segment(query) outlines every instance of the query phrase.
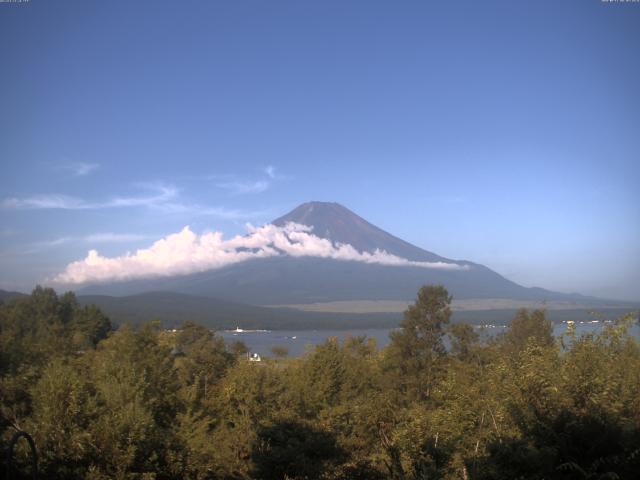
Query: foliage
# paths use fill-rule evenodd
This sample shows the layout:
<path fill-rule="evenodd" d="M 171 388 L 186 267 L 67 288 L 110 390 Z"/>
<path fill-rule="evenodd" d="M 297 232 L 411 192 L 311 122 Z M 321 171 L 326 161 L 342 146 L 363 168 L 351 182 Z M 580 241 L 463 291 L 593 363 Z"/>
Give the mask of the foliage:
<path fill-rule="evenodd" d="M 445 327 L 449 322 L 451 315 L 450 305 L 451 297 L 443 286 L 425 286 L 420 289 L 415 303 L 405 311 L 404 318 L 400 325 L 402 329 L 391 333 L 391 344 L 389 350 L 388 368 L 400 391 L 411 400 L 424 400 L 429 398 L 434 387 L 443 374 L 446 352 L 443 341 L 445 333 Z"/>
<path fill-rule="evenodd" d="M 243 344 L 227 345 L 209 329 L 187 321 L 176 332 L 164 331 L 155 323 L 113 330 L 108 318 L 95 306 L 81 307 L 72 293 L 57 296 L 53 290 L 37 287 L 31 295 L 0 304 L 0 435 L 4 445 L 17 429 L 31 432 L 38 447 L 43 478 L 276 479 L 606 479 L 635 479 L 640 468 L 640 344 L 629 332 L 633 318 L 624 318 L 596 333 L 579 336 L 572 330 L 559 342 L 555 340 L 544 311 L 519 311 L 505 335 L 483 343 L 471 326 L 450 322 L 450 296 L 442 286 L 422 287 L 387 348 L 380 349 L 367 337 L 331 338 L 297 358 L 287 358 L 280 349 L 273 352 L 281 358 L 247 362 Z M 20 444 L 14 456 L 24 465 L 25 445 Z"/>

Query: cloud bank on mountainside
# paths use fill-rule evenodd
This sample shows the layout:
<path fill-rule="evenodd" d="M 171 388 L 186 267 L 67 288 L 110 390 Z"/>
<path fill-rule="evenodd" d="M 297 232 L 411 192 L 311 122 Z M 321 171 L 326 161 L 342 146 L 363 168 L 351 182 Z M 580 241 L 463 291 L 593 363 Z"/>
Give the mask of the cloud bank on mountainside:
<path fill-rule="evenodd" d="M 467 270 L 469 266 L 442 262 L 423 262 L 413 261 L 379 250 L 372 252 L 360 252 L 348 244 L 337 244 L 312 234 L 312 228 L 304 225 L 290 223 L 281 227 L 270 224 L 257 228 L 248 225 L 248 235 L 239 235 L 225 241 L 221 232 L 213 232 L 197 235 L 188 226 L 177 232 L 155 242 L 149 248 L 111 258 L 102 256 L 95 250 L 90 250 L 84 259 L 70 263 L 63 272 L 57 275 L 53 280 L 58 283 L 71 284 L 128 280 L 147 277 L 169 276 L 194 273 L 215 269 L 252 259 L 289 255 L 295 257 L 307 256 L 394 266 L 409 266 L 449 270 Z"/>

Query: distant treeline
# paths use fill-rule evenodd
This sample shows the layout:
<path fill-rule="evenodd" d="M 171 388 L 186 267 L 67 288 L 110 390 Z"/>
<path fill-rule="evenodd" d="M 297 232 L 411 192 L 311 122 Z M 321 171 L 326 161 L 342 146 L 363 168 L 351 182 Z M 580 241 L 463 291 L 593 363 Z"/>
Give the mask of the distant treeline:
<path fill-rule="evenodd" d="M 157 322 L 114 330 L 109 318 L 96 306 L 82 306 L 72 292 L 59 296 L 51 289 L 36 288 L 30 296 L 15 298 L 0 305 L 0 435 L 3 448 L 16 431 L 28 431 L 35 440 L 40 458 L 40 478 L 61 479 L 327 479 L 637 479 L 640 471 L 640 344 L 628 331 L 634 319 L 631 315 L 605 327 L 602 332 L 577 336 L 570 326 L 567 334 L 556 340 L 544 311 L 517 311 L 507 332 L 482 344 L 471 325 L 451 322 L 450 297 L 443 286 L 425 286 L 405 313 L 399 330 L 392 332 L 390 345 L 380 350 L 370 338 L 330 339 L 297 359 L 282 358 L 287 352 L 274 351 L 280 358 L 248 362 L 242 343 L 228 345 L 206 327 L 188 321 L 175 333 L 167 333 Z M 14 460 L 22 477 L 30 473 L 25 442 L 18 444 Z M 3 453 L 0 459 L 3 476 L 8 462 Z M 450 349 L 443 348 L 445 334 L 452 340 Z"/>
<path fill-rule="evenodd" d="M 91 295 L 77 295 L 77 301 L 81 306 L 94 305 L 109 317 L 113 325 L 140 325 L 151 320 L 158 320 L 167 328 L 178 328 L 186 319 L 217 330 L 232 329 L 238 326 L 248 329 L 291 330 L 345 330 L 378 328 L 385 329 L 398 327 L 402 319 L 402 312 L 353 313 L 337 312 L 305 311 L 293 308 L 260 306 L 180 293 L 155 291 L 125 296 Z M 546 313 L 547 318 L 553 322 L 592 320 L 596 318 L 615 319 L 629 312 L 634 306 L 577 305 L 571 309 L 549 309 Z M 514 308 L 502 309 L 454 311 L 451 318 L 452 322 L 463 322 L 475 324 L 508 324 L 518 311 Z M 0 302 L 28 296 L 17 292 L 5 292 L 0 289 Z"/>

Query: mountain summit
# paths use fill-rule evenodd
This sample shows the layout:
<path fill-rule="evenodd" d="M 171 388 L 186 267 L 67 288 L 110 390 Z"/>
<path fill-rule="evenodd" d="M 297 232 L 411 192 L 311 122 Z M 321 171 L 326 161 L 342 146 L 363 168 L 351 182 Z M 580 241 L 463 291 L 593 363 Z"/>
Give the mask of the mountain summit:
<path fill-rule="evenodd" d="M 419 248 L 392 235 L 370 223 L 347 208 L 337 203 L 312 201 L 302 204 L 287 214 L 273 221 L 274 225 L 283 226 L 290 222 L 306 225 L 313 228 L 312 233 L 316 236 L 330 240 L 335 243 L 349 244 L 361 252 L 373 252 L 377 249 L 382 250 L 400 257 L 415 261 L 440 262 L 450 263 L 453 261 Z"/>

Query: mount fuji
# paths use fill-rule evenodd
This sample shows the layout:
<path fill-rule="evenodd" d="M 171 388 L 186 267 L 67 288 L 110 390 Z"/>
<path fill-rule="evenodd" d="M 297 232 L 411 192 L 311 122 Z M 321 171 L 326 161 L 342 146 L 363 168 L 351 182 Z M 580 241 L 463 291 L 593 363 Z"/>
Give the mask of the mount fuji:
<path fill-rule="evenodd" d="M 421 286 L 427 284 L 443 284 L 456 299 L 504 299 L 524 301 L 556 301 L 585 304 L 594 303 L 597 299 L 576 294 L 565 294 L 538 288 L 527 288 L 509 280 L 483 265 L 464 260 L 452 260 L 415 246 L 377 227 L 338 203 L 320 202 L 307 202 L 271 223 L 276 226 L 284 227 L 292 223 L 306 226 L 313 236 L 329 241 L 332 247 L 350 246 L 360 254 L 389 254 L 403 261 L 396 264 L 369 262 L 322 256 L 296 256 L 284 254 L 263 258 L 255 258 L 219 268 L 188 274 L 88 285 L 77 290 L 80 294 L 128 295 L 160 291 L 202 296 L 257 305 L 282 305 L 365 300 L 411 300 Z"/>

